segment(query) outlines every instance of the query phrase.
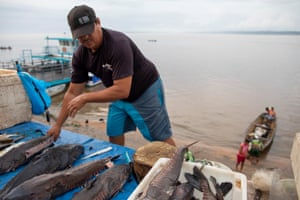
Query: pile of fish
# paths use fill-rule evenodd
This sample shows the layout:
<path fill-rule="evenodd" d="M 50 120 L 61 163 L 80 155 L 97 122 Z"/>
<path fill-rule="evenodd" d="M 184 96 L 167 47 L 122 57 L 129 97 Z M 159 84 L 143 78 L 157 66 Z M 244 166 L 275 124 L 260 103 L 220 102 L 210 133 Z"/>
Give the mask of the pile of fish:
<path fill-rule="evenodd" d="M 3 200 L 49 200 L 61 195 L 77 187 L 81 186 L 88 180 L 101 171 L 105 169 L 107 163 L 111 161 L 111 157 L 99 160 L 93 161 L 76 166 L 65 170 L 52 173 L 39 175 L 32 178 L 24 182 L 13 189 L 6 195 L 4 196 Z"/>
<path fill-rule="evenodd" d="M 81 186 L 85 185 L 85 187 L 75 194 L 72 199 L 77 200 L 82 199 L 89 200 L 103 200 L 110 199 L 120 192 L 132 173 L 132 163 L 115 165 L 112 162 L 120 156 L 109 157 L 84 163 L 76 166 L 71 166 L 84 152 L 83 146 L 76 144 L 68 144 L 55 146 L 53 142 L 53 138 L 48 136 L 44 136 L 11 146 L 9 150 L 0 156 L 0 175 L 12 171 L 25 164 L 28 164 L 0 190 L 0 200 L 50 200 Z M 155 200 L 159 199 L 170 200 L 179 200 L 197 199 L 194 196 L 194 190 L 200 190 L 203 194 L 203 199 L 208 200 L 223 200 L 226 195 L 232 188 L 232 183 L 228 182 L 218 183 L 215 177 L 211 176 L 208 179 L 202 172 L 202 168 L 194 167 L 192 173 L 184 173 L 186 182 L 180 182 L 179 178 L 187 149 L 195 143 L 177 148 L 174 155 L 143 191 L 137 195 L 137 200 Z M 80 159 L 93 157 L 95 153 Z M 212 183 L 214 190 L 210 188 L 209 179 Z M 105 152 L 111 149 L 104 149 L 100 152 Z"/>
<path fill-rule="evenodd" d="M 217 183 L 216 177 L 210 176 L 210 180 L 211 180 L 214 186 L 216 192 L 214 193 L 213 193 L 211 188 L 210 187 L 209 182 L 205 175 L 202 173 L 202 169 L 203 169 L 205 165 L 199 169 L 198 167 L 194 166 L 193 170 L 193 174 L 189 173 L 184 173 L 186 180 L 187 178 L 187 183 L 193 186 L 193 188 L 197 189 L 203 193 L 203 199 L 212 200 L 223 200 L 225 195 L 232 189 L 232 183 L 228 182 L 222 182 L 222 184 Z"/>
<path fill-rule="evenodd" d="M 14 177 L 10 180 L 0 192 L 0 200 L 14 188 L 27 180 L 39 175 L 47 173 L 52 173 L 66 168 L 71 166 L 74 161 L 83 153 L 83 148 L 81 145 L 73 144 L 65 144 L 67 145 L 62 145 L 54 147 L 49 148 L 39 155 L 38 155 L 27 165 Z"/>
<path fill-rule="evenodd" d="M 132 171 L 130 164 L 114 165 L 112 162 L 120 156 L 109 157 L 84 163 L 76 166 L 71 165 L 83 154 L 84 150 L 83 146 L 76 144 L 69 144 L 53 146 L 53 138 L 48 136 L 42 136 L 42 137 L 18 144 L 13 146 L 4 154 L 0 156 L 0 175 L 12 171 L 25 164 L 28 164 L 0 190 L 0 200 L 42 200 L 53 199 L 75 188 L 87 185 L 83 190 L 75 194 L 74 199 L 81 199 L 82 195 L 86 200 L 103 199 L 109 199 L 118 193 L 123 187 L 127 181 Z"/>
<path fill-rule="evenodd" d="M 203 200 L 223 200 L 225 195 L 232 189 L 232 183 L 228 182 L 222 183 L 221 185 L 217 182 L 215 178 L 211 176 L 210 178 L 213 183 L 216 192 L 214 194 L 210 187 L 208 180 L 202 172 L 202 170 L 194 166 L 193 173 L 186 173 L 184 174 L 187 181 L 182 183 L 178 180 L 181 172 L 185 154 L 188 150 L 188 147 L 192 145 L 197 142 L 193 142 L 195 143 L 177 148 L 175 154 L 153 178 L 147 187 L 134 198 L 137 200 L 154 200 L 158 199 L 171 200 L 181 200 L 198 199 L 194 195 L 194 190 L 196 189 L 203 193 Z"/>

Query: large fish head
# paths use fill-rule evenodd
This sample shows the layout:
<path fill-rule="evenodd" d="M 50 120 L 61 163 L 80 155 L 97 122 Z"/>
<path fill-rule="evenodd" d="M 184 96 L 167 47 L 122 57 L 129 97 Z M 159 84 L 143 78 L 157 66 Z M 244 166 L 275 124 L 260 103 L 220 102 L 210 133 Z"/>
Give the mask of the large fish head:
<path fill-rule="evenodd" d="M 79 144 L 67 144 L 65 145 L 61 145 L 60 147 L 64 152 L 68 152 L 68 155 L 73 158 L 78 158 L 82 153 L 83 155 L 84 150 L 83 146 Z"/>
<path fill-rule="evenodd" d="M 181 185 L 176 186 L 176 188 L 171 197 L 172 200 L 186 200 L 191 199 L 193 198 L 194 186 L 187 182 L 184 183 L 179 184 Z"/>
<path fill-rule="evenodd" d="M 129 177 L 132 172 L 133 169 L 132 168 L 131 164 L 122 164 L 118 165 L 115 165 L 115 167 L 116 175 L 118 173 L 121 179 L 126 180 L 127 182 L 128 177 Z M 127 178 L 123 178 L 123 177 L 127 177 Z"/>
<path fill-rule="evenodd" d="M 44 187 L 44 185 L 39 185 L 34 183 L 36 182 L 31 183 L 33 184 L 23 184 L 12 189 L 9 193 L 4 196 L 3 200 L 23 200 L 27 199 L 34 200 L 44 200 L 51 199 L 51 192 L 50 194 L 47 190 L 43 189 L 42 190 L 44 192 L 38 192 L 42 189 L 40 187 Z"/>

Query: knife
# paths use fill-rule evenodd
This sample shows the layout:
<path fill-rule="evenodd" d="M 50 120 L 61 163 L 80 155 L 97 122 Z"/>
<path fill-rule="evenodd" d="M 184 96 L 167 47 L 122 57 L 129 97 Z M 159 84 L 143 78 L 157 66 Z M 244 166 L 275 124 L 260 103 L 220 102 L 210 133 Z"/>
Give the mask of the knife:
<path fill-rule="evenodd" d="M 82 160 L 86 159 L 99 155 L 107 152 L 113 149 L 112 148 L 110 145 L 109 147 L 102 149 L 86 156 L 80 159 Z"/>

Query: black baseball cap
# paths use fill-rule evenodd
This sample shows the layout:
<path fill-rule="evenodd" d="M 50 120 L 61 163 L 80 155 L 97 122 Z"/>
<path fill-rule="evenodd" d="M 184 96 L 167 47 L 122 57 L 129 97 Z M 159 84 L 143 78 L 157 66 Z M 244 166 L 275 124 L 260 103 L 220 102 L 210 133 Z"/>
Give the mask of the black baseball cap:
<path fill-rule="evenodd" d="M 84 35 L 91 34 L 94 30 L 94 24 L 96 20 L 96 15 L 94 11 L 91 7 L 84 5 L 79 5 L 81 6 L 76 6 L 70 10 L 70 11 L 67 17 L 68 19 L 68 23 L 70 27 L 72 34 L 73 39 L 75 39 L 79 37 Z"/>

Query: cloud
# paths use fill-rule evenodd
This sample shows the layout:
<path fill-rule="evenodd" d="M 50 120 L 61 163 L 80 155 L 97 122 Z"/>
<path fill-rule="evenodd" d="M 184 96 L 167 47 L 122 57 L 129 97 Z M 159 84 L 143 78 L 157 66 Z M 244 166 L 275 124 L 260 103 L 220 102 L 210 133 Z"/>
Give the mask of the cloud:
<path fill-rule="evenodd" d="M 0 18 L 1 28 L 0 33 L 21 32 L 27 33 L 44 32 L 69 32 L 69 28 L 67 24 L 66 16 L 68 12 L 74 5 L 83 4 L 87 4 L 94 8 L 101 19 L 103 26 L 123 31 L 143 31 L 164 32 L 173 31 L 177 32 L 194 31 L 201 31 L 264 30 L 283 30 L 300 31 L 300 13 L 298 9 L 300 6 L 300 0 L 257 0 L 253 1 L 247 0 L 158 0 L 151 1 L 141 0 L 90 0 L 80 1 L 74 0 L 67 1 L 55 0 L 49 1 L 29 0 L 25 1 L 21 0 L 0 0 Z"/>

